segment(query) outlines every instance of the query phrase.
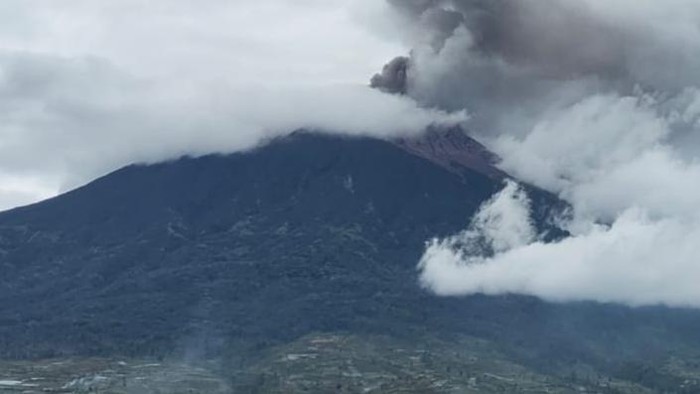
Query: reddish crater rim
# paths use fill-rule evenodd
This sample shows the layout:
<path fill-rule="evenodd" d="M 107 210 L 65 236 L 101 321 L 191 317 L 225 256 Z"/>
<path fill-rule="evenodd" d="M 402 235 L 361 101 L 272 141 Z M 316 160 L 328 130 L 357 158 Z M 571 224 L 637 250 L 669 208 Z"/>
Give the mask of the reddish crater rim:
<path fill-rule="evenodd" d="M 470 137 L 459 126 L 447 129 L 441 129 L 431 128 L 420 136 L 407 138 L 399 138 L 391 141 L 397 146 L 409 153 L 430 161 L 456 174 L 460 174 L 466 169 L 475 171 L 492 178 L 504 178 L 508 175 L 496 167 L 500 159 L 479 142 Z"/>

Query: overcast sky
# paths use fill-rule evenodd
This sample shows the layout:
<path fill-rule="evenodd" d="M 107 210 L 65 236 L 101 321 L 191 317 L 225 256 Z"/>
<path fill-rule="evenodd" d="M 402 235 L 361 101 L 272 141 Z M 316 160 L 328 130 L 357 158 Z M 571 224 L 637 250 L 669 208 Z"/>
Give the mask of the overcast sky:
<path fill-rule="evenodd" d="M 417 130 L 444 115 L 418 109 L 412 101 L 380 94 L 365 88 L 369 79 L 390 57 L 408 50 L 400 37 L 387 34 L 388 6 L 381 0 L 213 0 L 204 2 L 192 0 L 4 0 L 0 2 L 0 210 L 42 199 L 82 184 L 128 163 L 164 160 L 182 155 L 232 151 L 247 148 L 266 136 L 288 132 L 303 126 L 356 133 L 385 134 Z"/>

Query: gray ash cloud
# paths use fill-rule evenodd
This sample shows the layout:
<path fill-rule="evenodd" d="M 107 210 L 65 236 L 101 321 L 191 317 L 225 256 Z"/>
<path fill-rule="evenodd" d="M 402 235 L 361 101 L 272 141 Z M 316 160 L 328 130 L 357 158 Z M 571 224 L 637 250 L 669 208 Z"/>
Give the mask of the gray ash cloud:
<path fill-rule="evenodd" d="M 381 91 L 392 94 L 407 94 L 408 71 L 410 64 L 410 60 L 408 57 L 400 56 L 395 58 L 385 65 L 381 73 L 375 74 L 370 81 L 370 87 L 381 90 Z"/>
<path fill-rule="evenodd" d="M 700 218 L 696 208 L 700 201 L 700 147 L 700 2 L 689 0 L 455 0 L 409 1 L 389 0 L 394 18 L 400 22 L 396 34 L 412 44 L 404 79 L 381 78 L 401 82 L 399 90 L 426 107 L 468 111 L 470 132 L 502 158 L 501 168 L 520 179 L 549 190 L 571 203 L 573 215 L 563 224 L 573 236 L 550 244 L 537 239 L 490 256 L 449 246 L 451 238 L 433 241 L 420 264 L 423 283 L 439 294 L 458 295 L 478 293 L 499 294 L 524 293 L 555 301 L 592 300 L 640 305 L 659 304 L 700 307 L 700 290 L 686 278 L 700 275 L 696 257 L 700 252 Z M 507 204 L 495 204 L 483 207 L 498 219 L 487 230 L 490 237 L 508 235 L 516 223 Z"/>

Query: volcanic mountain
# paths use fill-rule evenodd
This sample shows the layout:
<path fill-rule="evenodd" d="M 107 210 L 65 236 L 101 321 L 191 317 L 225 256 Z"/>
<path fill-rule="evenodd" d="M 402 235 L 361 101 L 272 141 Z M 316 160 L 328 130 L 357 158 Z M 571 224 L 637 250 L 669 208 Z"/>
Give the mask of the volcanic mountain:
<path fill-rule="evenodd" d="M 434 130 L 421 137 L 393 141 L 297 132 L 246 152 L 181 159 L 153 165 L 133 165 L 119 170 L 78 189 L 44 202 L 0 213 L 0 357 L 9 358 L 111 355 L 164 357 L 195 352 L 200 357 L 249 354 L 284 345 L 314 333 L 376 335 L 409 340 L 427 334 L 447 340 L 459 334 L 492 341 L 513 357 L 541 368 L 554 368 L 559 360 L 576 360 L 604 368 L 624 360 L 662 355 L 675 348 L 696 348 L 700 313 L 662 308 L 631 309 L 619 306 L 587 304 L 555 305 L 520 296 L 439 298 L 420 288 L 416 266 L 427 240 L 461 231 L 481 204 L 501 188 L 506 175 L 494 166 L 497 157 L 459 130 Z M 565 205 L 552 195 L 529 186 L 536 224 L 544 230 L 552 213 Z M 659 341 L 659 332 L 670 340 Z"/>

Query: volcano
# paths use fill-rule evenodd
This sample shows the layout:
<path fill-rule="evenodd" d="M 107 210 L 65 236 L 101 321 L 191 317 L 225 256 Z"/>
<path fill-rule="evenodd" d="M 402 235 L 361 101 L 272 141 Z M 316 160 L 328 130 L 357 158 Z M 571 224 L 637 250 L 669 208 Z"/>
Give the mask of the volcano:
<path fill-rule="evenodd" d="M 198 357 L 251 357 L 317 334 L 393 338 L 411 343 L 428 335 L 446 342 L 463 335 L 491 342 L 514 360 L 537 369 L 558 372 L 558 364 L 574 360 L 609 372 L 630 361 L 662 356 L 675 348 L 696 349 L 700 313 L 660 307 L 639 309 L 586 303 L 557 305 L 522 296 L 439 298 L 420 288 L 416 266 L 429 239 L 462 231 L 481 204 L 502 188 L 506 175 L 496 167 L 498 158 L 459 129 L 431 131 L 413 139 L 385 140 L 299 131 L 246 152 L 180 159 L 158 164 L 129 166 L 56 198 L 0 214 L 0 354 L 5 358 L 34 358 L 100 356 L 168 357 L 196 353 Z M 549 218 L 565 206 L 557 197 L 535 188 L 525 186 L 532 201 L 534 221 L 540 229 L 550 229 Z"/>

